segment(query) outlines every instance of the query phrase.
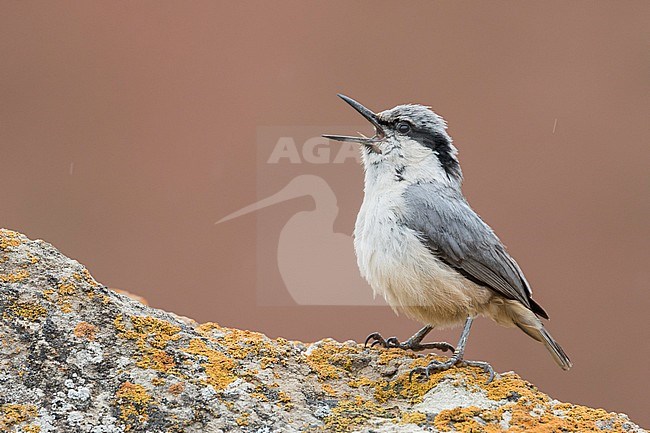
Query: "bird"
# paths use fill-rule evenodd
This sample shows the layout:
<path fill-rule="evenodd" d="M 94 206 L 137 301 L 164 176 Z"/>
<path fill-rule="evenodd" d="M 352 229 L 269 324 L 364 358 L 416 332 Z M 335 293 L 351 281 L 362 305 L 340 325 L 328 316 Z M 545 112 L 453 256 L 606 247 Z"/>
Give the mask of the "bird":
<path fill-rule="evenodd" d="M 447 361 L 433 360 L 426 366 L 413 369 L 410 374 L 428 375 L 455 367 L 475 366 L 483 369 L 488 376 L 487 383 L 494 379 L 494 370 L 488 362 L 464 360 L 464 353 L 473 320 L 480 315 L 507 327 L 517 327 L 547 348 L 556 363 L 565 371 L 573 365 L 562 348 L 545 329 L 542 319 L 548 319 L 548 314 L 532 297 L 532 290 L 521 269 L 494 232 L 470 206 L 462 192 L 463 177 L 455 146 L 447 130 L 447 122 L 429 107 L 417 104 L 399 105 L 391 109 L 375 113 L 352 98 L 337 94 L 374 126 L 375 132 L 373 137 L 359 136 L 322 135 L 330 140 L 359 143 L 361 149 L 364 172 L 364 196 L 354 227 L 354 247 L 360 272 L 376 294 L 382 295 L 395 312 L 423 323 L 424 327 L 406 341 L 401 343 L 396 337 L 385 339 L 378 333 L 369 334 L 366 344 L 414 350 L 436 349 L 453 352 Z M 463 325 L 457 346 L 442 342 L 424 343 L 424 338 L 434 328 L 442 329 Z"/>

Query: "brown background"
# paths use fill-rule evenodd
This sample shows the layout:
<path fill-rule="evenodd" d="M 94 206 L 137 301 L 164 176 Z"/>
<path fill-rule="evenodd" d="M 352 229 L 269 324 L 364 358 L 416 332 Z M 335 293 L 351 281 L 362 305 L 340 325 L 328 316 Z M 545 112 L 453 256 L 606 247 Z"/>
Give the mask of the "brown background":
<path fill-rule="evenodd" d="M 256 200 L 256 129 L 262 125 L 359 125 L 356 115 L 333 95 L 341 91 L 378 110 L 406 102 L 425 102 L 447 118 L 464 166 L 466 196 L 509 246 L 535 288 L 537 300 L 552 314 L 549 328 L 570 354 L 576 366 L 568 374 L 559 370 L 542 348 L 521 333 L 479 320 L 470 339 L 468 357 L 489 360 L 499 371 L 514 369 L 554 397 L 627 413 L 637 422 L 650 427 L 648 408 L 650 337 L 648 321 L 650 267 L 647 253 L 649 205 L 648 51 L 650 7 L 648 2 L 364 3 L 99 2 L 2 2 L 0 17 L 0 143 L 2 199 L 0 225 L 47 240 L 88 267 L 99 281 L 143 295 L 155 306 L 196 318 L 294 339 L 361 339 L 373 329 L 406 338 L 419 326 L 383 307 L 264 307 L 256 304 L 256 227 L 253 215 L 215 227 L 215 220 Z M 356 168 L 347 174 L 354 201 L 342 203 L 336 229 L 349 234 L 361 199 L 361 170 Z M 310 203 L 301 198 L 264 212 L 280 222 Z M 439 337 L 455 341 L 459 330 L 441 332 Z"/>

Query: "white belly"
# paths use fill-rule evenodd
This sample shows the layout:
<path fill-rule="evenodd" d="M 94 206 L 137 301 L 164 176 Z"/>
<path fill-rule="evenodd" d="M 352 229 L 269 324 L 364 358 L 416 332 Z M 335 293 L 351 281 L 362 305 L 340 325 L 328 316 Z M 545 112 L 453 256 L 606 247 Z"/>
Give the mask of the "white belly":
<path fill-rule="evenodd" d="M 440 327 L 456 325 L 461 323 L 469 316 L 475 316 L 482 313 L 491 295 L 490 291 L 473 283 L 439 260 L 424 246 L 415 232 L 400 223 L 401 191 L 384 191 L 379 195 L 366 194 L 356 222 L 354 243 L 359 267 L 362 275 L 368 282 L 375 293 L 381 294 L 396 312 L 403 312 L 408 316 L 421 322 Z"/>

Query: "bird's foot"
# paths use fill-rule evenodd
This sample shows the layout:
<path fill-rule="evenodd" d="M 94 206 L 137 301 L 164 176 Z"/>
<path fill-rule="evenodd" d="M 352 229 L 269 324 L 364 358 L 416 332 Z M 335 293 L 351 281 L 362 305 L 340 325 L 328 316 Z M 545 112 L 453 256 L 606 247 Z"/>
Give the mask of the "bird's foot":
<path fill-rule="evenodd" d="M 447 342 L 434 342 L 422 343 L 418 340 L 410 337 L 406 342 L 402 343 L 395 337 L 391 337 L 385 340 L 380 333 L 372 333 L 365 340 L 364 346 L 367 346 L 370 341 L 372 341 L 371 347 L 378 345 L 387 348 L 399 348 L 405 350 L 419 351 L 431 349 L 435 349 L 443 351 L 449 351 L 454 352 L 455 348 Z"/>
<path fill-rule="evenodd" d="M 444 362 L 435 360 L 431 362 L 425 367 L 417 367 L 411 370 L 409 374 L 409 380 L 412 380 L 413 375 L 415 374 L 426 377 L 427 380 L 431 373 L 439 372 L 448 370 L 455 366 L 456 367 L 466 367 L 468 366 L 481 368 L 488 375 L 488 379 L 485 383 L 487 386 L 494 378 L 495 374 L 493 368 L 489 363 L 481 361 L 468 361 L 463 359 L 461 355 L 455 354 Z"/>

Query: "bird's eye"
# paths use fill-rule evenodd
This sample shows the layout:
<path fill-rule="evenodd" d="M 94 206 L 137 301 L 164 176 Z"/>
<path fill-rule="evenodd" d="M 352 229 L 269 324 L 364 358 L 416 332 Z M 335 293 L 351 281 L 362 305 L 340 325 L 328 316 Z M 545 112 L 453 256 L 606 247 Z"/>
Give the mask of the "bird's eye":
<path fill-rule="evenodd" d="M 404 134 L 408 133 L 410 131 L 411 127 L 409 123 L 405 122 L 399 122 L 396 127 L 396 129 L 399 133 Z"/>

